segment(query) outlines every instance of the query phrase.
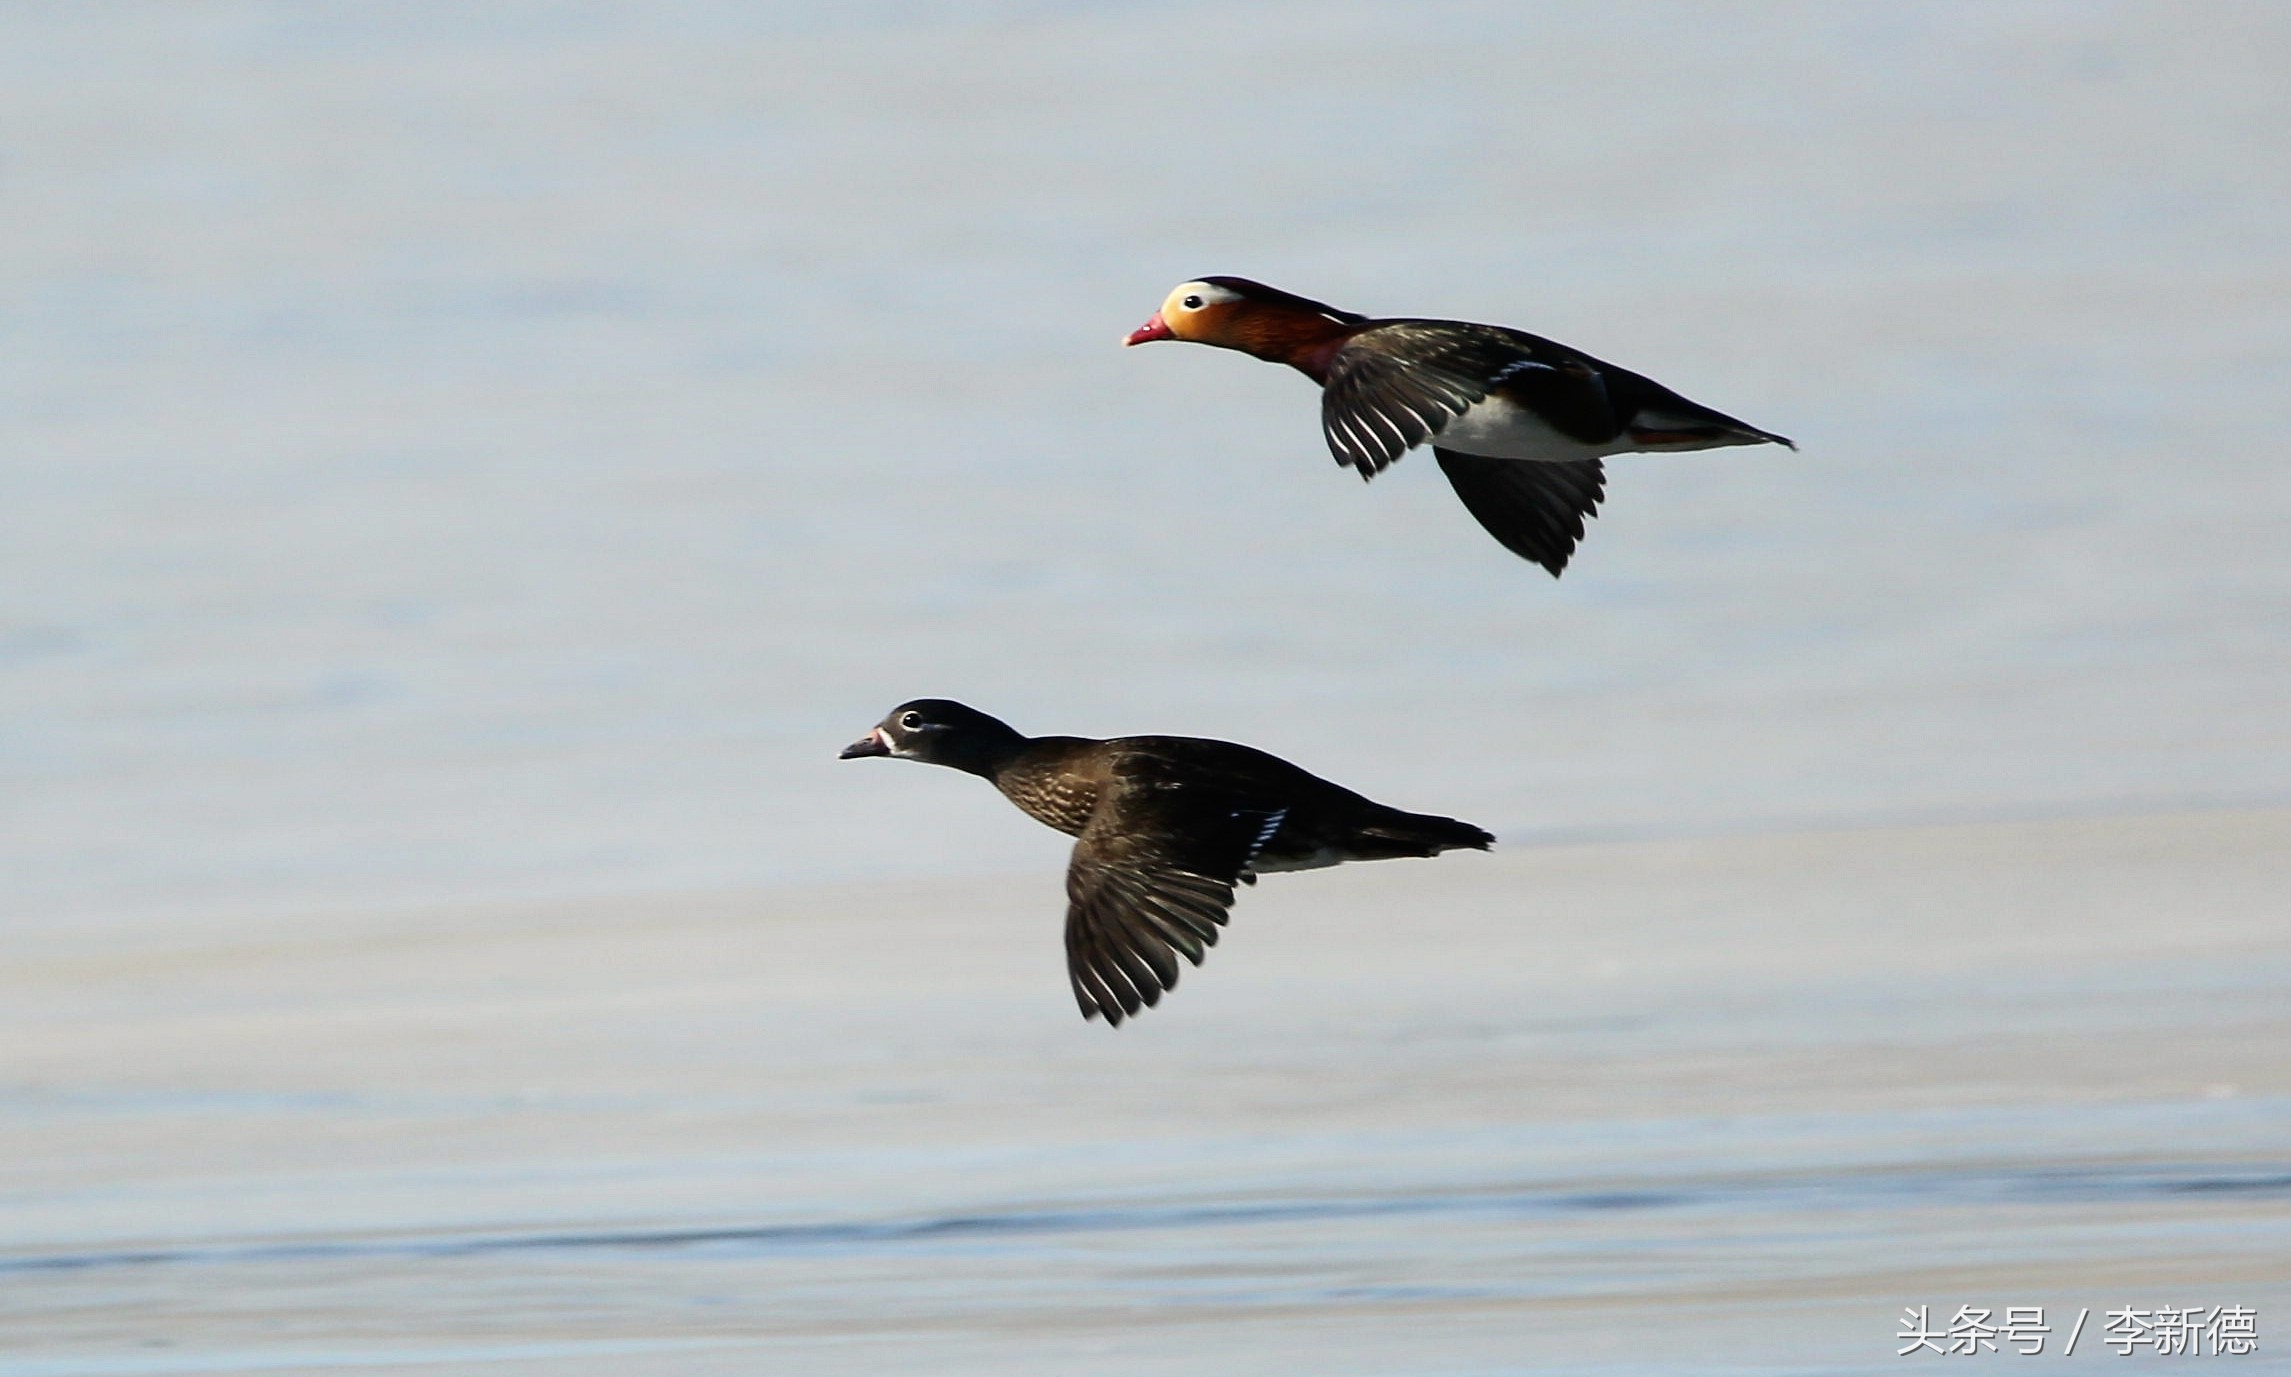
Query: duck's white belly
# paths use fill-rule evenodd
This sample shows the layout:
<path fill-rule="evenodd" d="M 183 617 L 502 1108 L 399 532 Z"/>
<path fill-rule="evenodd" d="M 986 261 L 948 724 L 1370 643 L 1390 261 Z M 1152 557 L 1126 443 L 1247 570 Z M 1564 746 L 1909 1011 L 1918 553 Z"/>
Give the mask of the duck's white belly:
<path fill-rule="evenodd" d="M 1706 420 L 1641 410 L 1632 424 L 1611 440 L 1591 445 L 1558 432 L 1533 411 L 1492 393 L 1438 431 L 1427 443 L 1443 448 L 1481 456 L 1538 461 L 1575 461 L 1625 453 L 1690 451 L 1762 443 L 1764 438 L 1756 433 L 1713 429 Z M 1648 438 L 1634 437 L 1635 429 Z"/>
<path fill-rule="evenodd" d="M 1623 452 L 1633 448 L 1627 434 L 1605 444 L 1587 444 L 1558 432 L 1534 412 L 1499 395 L 1489 395 L 1446 424 L 1427 442 L 1438 447 L 1481 456 L 1543 461 L 1575 461 Z"/>

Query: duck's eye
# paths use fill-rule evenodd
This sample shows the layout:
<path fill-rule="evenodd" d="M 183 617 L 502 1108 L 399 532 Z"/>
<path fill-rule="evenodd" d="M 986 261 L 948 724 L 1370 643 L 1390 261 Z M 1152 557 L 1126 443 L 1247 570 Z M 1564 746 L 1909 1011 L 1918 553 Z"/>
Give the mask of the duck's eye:
<path fill-rule="evenodd" d="M 1197 294 L 1189 294 L 1182 299 L 1181 305 L 1184 309 L 1191 310 L 1201 309 L 1205 303 L 1203 297 Z"/>
<path fill-rule="evenodd" d="M 910 731 L 920 730 L 924 725 L 924 719 L 919 712 L 911 711 L 904 714 L 899 721 L 902 729 Z"/>

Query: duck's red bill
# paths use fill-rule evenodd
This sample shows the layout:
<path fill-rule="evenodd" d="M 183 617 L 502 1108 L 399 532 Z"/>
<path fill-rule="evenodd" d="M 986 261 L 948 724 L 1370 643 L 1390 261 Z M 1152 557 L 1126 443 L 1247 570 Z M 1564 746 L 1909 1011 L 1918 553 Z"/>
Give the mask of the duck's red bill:
<path fill-rule="evenodd" d="M 1173 333 L 1165 322 L 1158 310 L 1147 322 L 1128 334 L 1123 340 L 1124 346 L 1132 346 L 1141 343 L 1174 338 Z"/>

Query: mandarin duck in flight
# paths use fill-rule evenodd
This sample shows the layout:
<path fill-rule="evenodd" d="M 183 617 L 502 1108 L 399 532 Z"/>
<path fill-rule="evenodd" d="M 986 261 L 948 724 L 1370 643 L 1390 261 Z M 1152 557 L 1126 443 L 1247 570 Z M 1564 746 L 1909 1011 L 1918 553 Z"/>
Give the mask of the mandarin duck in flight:
<path fill-rule="evenodd" d="M 1215 276 L 1182 283 L 1125 345 L 1175 339 L 1232 349 L 1295 368 L 1322 386 L 1322 430 L 1335 459 L 1369 480 L 1411 449 L 1428 444 L 1465 508 L 1506 548 L 1559 577 L 1604 494 L 1603 457 L 1620 453 L 1681 451 L 1773 443 L 1796 449 L 1794 442 L 1694 402 L 1658 383 L 1541 337 L 1506 327 L 1435 319 L 1368 318 L 1238 277 Z"/>

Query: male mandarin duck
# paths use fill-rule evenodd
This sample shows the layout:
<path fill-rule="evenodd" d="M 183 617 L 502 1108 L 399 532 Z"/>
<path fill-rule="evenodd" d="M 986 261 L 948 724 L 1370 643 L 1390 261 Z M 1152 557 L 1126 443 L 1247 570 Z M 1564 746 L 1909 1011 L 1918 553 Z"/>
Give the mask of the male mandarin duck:
<path fill-rule="evenodd" d="M 1117 1024 L 1157 1002 L 1179 980 L 1178 956 L 1198 966 L 1224 924 L 1237 889 L 1263 873 L 1329 867 L 1349 861 L 1435 856 L 1447 849 L 1489 849 L 1494 836 L 1464 821 L 1389 808 L 1252 747 L 1202 738 L 1141 736 L 1101 740 L 1060 736 L 1028 737 L 987 714 L 949 700 L 920 699 L 901 704 L 840 757 L 893 757 L 946 766 L 984 777 L 1029 817 L 1076 838 L 1067 874 L 1066 945 L 1071 986 L 1083 1016 Z"/>
<path fill-rule="evenodd" d="M 1417 318 L 1372 319 L 1238 277 L 1215 276 L 1182 283 L 1147 322 L 1124 338 L 1125 345 L 1175 339 L 1233 349 L 1297 369 L 1323 386 L 1322 427 L 1333 456 L 1368 480 L 1418 445 L 1428 444 L 1466 509 L 1504 546 L 1559 577 L 1604 493 L 1603 457 L 1619 453 L 1683 451 L 1792 441 L 1700 405 L 1645 377 L 1538 336 L 1501 326 Z"/>

